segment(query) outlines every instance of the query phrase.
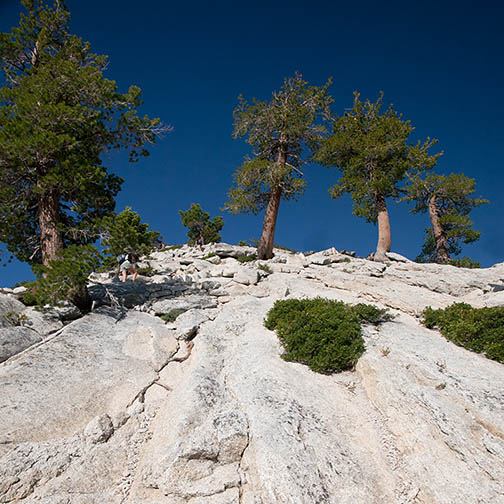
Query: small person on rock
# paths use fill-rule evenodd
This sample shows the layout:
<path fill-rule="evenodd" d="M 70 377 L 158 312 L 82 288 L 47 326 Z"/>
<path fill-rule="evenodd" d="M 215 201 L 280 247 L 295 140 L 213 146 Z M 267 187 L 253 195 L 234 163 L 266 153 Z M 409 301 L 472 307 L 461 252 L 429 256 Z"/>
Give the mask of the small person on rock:
<path fill-rule="evenodd" d="M 137 272 L 135 264 L 139 258 L 134 254 L 130 252 L 126 254 L 121 254 L 118 258 L 119 270 L 121 274 L 121 281 L 126 283 L 128 272 L 133 274 L 133 281 L 135 281 L 137 277 Z"/>

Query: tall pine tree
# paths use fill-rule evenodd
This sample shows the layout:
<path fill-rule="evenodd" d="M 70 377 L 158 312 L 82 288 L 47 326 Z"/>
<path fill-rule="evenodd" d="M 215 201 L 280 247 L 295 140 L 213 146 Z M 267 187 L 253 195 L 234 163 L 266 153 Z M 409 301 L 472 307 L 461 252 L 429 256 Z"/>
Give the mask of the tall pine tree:
<path fill-rule="evenodd" d="M 294 77 L 286 79 L 280 91 L 274 92 L 270 102 L 262 102 L 255 100 L 250 104 L 240 95 L 238 107 L 234 110 L 234 139 L 247 136 L 247 141 L 253 148 L 253 157 L 247 157 L 243 165 L 238 168 L 234 176 L 234 185 L 228 192 L 228 201 L 224 207 L 234 213 L 243 212 L 257 214 L 266 208 L 261 236 L 257 254 L 259 259 L 268 259 L 272 257 L 277 216 L 281 199 L 295 199 L 302 194 L 305 186 L 301 169 L 306 162 L 304 155 L 305 149 L 312 152 L 317 148 L 326 130 L 320 120 L 330 118 L 329 104 L 333 101 L 327 92 L 330 81 L 321 87 L 309 86 L 297 73 Z"/>
<path fill-rule="evenodd" d="M 391 246 L 391 231 L 386 199 L 399 196 L 399 184 L 405 177 L 408 170 L 415 173 L 433 168 L 440 154 L 429 155 L 429 149 L 438 141 L 429 139 L 422 143 L 408 144 L 408 137 L 414 129 L 410 122 L 402 119 L 402 115 L 397 113 L 391 104 L 387 110 L 382 111 L 383 92 L 375 103 L 360 100 L 360 95 L 356 91 L 352 108 L 334 121 L 332 135 L 324 141 L 316 156 L 317 160 L 327 166 L 333 166 L 339 169 L 342 175 L 338 181 L 329 191 L 332 198 L 337 198 L 349 192 L 353 200 L 353 213 L 374 224 L 378 223 L 379 236 L 374 259 L 378 261 L 385 261 Z"/>
<path fill-rule="evenodd" d="M 137 110 L 142 103 L 140 88 L 132 86 L 127 93 L 120 93 L 114 81 L 104 78 L 103 73 L 107 66 L 107 57 L 93 54 L 88 43 L 69 32 L 70 15 L 63 0 L 56 0 L 52 6 L 41 0 L 22 0 L 28 14 L 21 14 L 19 26 L 8 33 L 0 33 L 0 63 L 5 82 L 0 89 L 0 241 L 5 242 L 9 251 L 22 261 L 49 266 L 50 261 L 58 258 L 62 249 L 71 244 L 85 244 L 97 237 L 95 224 L 104 216 L 112 213 L 115 205 L 114 199 L 123 180 L 108 172 L 100 157 L 106 150 L 124 147 L 129 148 L 131 162 L 148 154 L 144 145 L 154 142 L 158 134 L 169 129 L 161 125 L 160 120 L 138 115 Z"/>

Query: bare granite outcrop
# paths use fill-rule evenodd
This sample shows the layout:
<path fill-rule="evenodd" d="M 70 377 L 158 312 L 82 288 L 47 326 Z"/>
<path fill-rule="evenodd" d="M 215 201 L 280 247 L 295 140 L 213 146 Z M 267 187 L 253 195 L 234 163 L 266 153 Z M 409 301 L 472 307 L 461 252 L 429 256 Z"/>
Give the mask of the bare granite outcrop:
<path fill-rule="evenodd" d="M 417 317 L 426 306 L 445 307 L 460 300 L 476 306 L 504 305 L 504 263 L 478 270 L 414 263 L 394 253 L 389 264 L 376 263 L 331 249 L 307 255 L 275 250 L 274 260 L 239 263 L 236 258 L 253 253 L 250 248 L 219 244 L 206 246 L 202 253 L 191 247 L 155 252 L 144 262 L 155 269 L 155 276 L 120 285 L 106 275 L 93 275 L 90 286 L 95 310 L 73 321 L 54 310 L 34 314 L 15 298 L 21 294 L 5 288 L 0 294 L 0 352 L 5 349 L 0 375 L 0 503 L 87 504 L 451 504 L 504 504 L 504 366 L 448 342 L 437 331 L 424 328 Z M 276 335 L 262 326 L 264 317 L 277 299 L 320 297 L 354 303 L 365 302 L 388 308 L 397 316 L 379 328 L 365 327 L 366 351 L 353 371 L 332 375 L 319 375 L 300 364 L 284 362 Z M 158 316 L 176 309 L 187 310 L 172 322 L 165 322 Z"/>

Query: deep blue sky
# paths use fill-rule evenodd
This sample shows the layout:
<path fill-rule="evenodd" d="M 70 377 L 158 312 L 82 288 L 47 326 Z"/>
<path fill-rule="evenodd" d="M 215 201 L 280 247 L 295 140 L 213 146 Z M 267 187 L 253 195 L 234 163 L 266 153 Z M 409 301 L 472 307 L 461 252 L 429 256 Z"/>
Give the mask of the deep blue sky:
<path fill-rule="evenodd" d="M 110 63 L 106 76 L 116 81 L 122 91 L 135 84 L 141 87 L 145 103 L 141 111 L 172 125 L 175 129 L 151 149 L 151 157 L 129 166 L 124 155 L 114 152 L 104 156 L 106 166 L 126 179 L 116 205 L 119 212 L 128 204 L 170 243 L 182 243 L 187 239 L 177 211 L 197 202 L 213 216 L 224 216 L 223 241 L 232 243 L 260 236 L 263 216 L 235 216 L 221 211 L 234 172 L 250 149 L 246 143 L 232 140 L 232 113 L 240 93 L 247 98 L 269 99 L 272 91 L 281 87 L 284 78 L 299 70 L 311 85 L 321 85 L 332 75 L 333 111 L 340 113 L 352 104 L 354 89 L 374 101 L 380 90 L 384 90 L 386 104 L 390 103 L 417 127 L 413 138 L 438 137 L 439 148 L 446 152 L 437 165 L 440 173 L 460 172 L 477 180 L 477 194 L 492 202 L 472 212 L 471 217 L 483 235 L 477 243 L 464 248 L 463 253 L 487 266 L 504 260 L 503 202 L 501 198 L 504 176 L 502 168 L 504 119 L 503 91 L 504 7 L 497 2 L 370 2 L 299 1 L 279 2 L 252 1 L 241 7 L 239 2 L 182 2 L 123 0 L 66 0 L 72 15 L 71 30 L 92 44 L 93 51 L 109 55 Z M 281 202 L 275 242 L 297 250 L 322 249 L 332 246 L 366 255 L 376 248 L 377 228 L 352 215 L 351 199 L 330 200 L 327 190 L 337 179 L 337 172 L 315 165 L 306 166 L 307 192 L 297 203 Z M 392 250 L 412 258 L 419 254 L 429 217 L 410 215 L 408 206 L 390 201 Z M 0 31 L 5 32 L 18 23 L 20 4 L 17 0 L 0 0 Z M 32 276 L 25 265 L 14 264 L 0 270 L 0 285 L 9 285 Z"/>

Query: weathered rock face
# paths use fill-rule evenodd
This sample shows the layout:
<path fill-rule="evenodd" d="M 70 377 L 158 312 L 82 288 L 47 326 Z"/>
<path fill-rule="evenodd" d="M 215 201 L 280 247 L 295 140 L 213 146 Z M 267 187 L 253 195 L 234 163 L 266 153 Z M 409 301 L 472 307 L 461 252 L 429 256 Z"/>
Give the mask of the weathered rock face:
<path fill-rule="evenodd" d="M 11 353 L 0 367 L 0 503 L 89 504 L 261 504 L 284 503 L 413 504 L 504 503 L 504 366 L 449 343 L 437 332 L 423 328 L 415 316 L 426 306 L 442 307 L 461 300 L 477 306 L 504 304 L 503 292 L 493 292 L 504 276 L 504 264 L 483 270 L 464 270 L 443 266 L 414 264 L 397 255 L 389 266 L 342 255 L 333 249 L 306 256 L 277 251 L 274 260 L 240 264 L 235 258 L 249 251 L 222 244 L 198 252 L 189 248 L 153 254 L 152 264 L 159 273 L 144 284 L 116 284 L 105 279 L 94 290 L 97 310 Z M 329 376 L 315 374 L 303 365 L 284 362 L 276 335 L 263 327 L 263 318 L 276 299 L 287 297 L 326 297 L 352 303 L 369 302 L 390 308 L 398 317 L 381 327 L 365 329 L 366 350 L 355 371 Z M 188 310 L 168 325 L 156 315 L 178 308 Z M 6 295 L 0 295 L 0 306 L 12 311 L 26 311 Z M 7 325 L 1 331 L 35 330 Z M 211 251 L 218 254 L 203 260 Z"/>

